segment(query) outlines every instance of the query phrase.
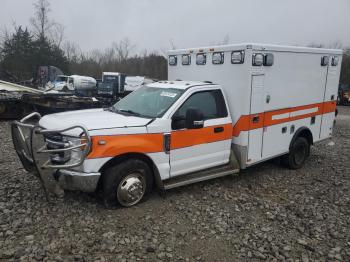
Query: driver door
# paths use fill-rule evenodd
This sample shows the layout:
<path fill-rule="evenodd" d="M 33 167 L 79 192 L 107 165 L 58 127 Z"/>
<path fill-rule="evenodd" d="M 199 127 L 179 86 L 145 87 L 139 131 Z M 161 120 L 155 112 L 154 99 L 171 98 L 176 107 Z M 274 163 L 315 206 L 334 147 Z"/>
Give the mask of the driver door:
<path fill-rule="evenodd" d="M 170 177 L 173 177 L 228 163 L 229 159 L 232 136 L 232 121 L 228 113 L 223 95 L 220 89 L 212 89 L 204 91 L 198 91 L 191 94 L 177 110 L 172 117 L 172 125 L 170 151 Z M 195 108 L 199 110 L 203 113 L 203 126 L 195 128 L 186 128 L 185 123 L 186 113 L 189 108 Z"/>

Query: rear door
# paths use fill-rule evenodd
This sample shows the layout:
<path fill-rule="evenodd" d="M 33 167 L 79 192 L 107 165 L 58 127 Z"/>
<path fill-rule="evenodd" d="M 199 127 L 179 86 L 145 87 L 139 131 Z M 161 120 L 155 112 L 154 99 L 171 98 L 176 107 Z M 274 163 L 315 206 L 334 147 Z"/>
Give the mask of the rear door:
<path fill-rule="evenodd" d="M 212 89 L 208 90 L 193 92 L 175 112 L 173 116 L 173 124 L 175 117 L 179 122 L 175 125 L 173 125 L 171 134 L 170 167 L 170 176 L 172 177 L 181 175 L 228 163 L 232 138 L 232 120 L 228 113 L 223 95 L 220 89 Z M 187 129 L 184 127 L 186 110 L 191 107 L 198 108 L 203 112 L 204 118 L 204 124 L 203 128 L 195 129 Z"/>
<path fill-rule="evenodd" d="M 333 65 L 331 61 L 328 66 L 327 75 L 324 93 L 323 108 L 321 122 L 320 139 L 324 139 L 331 136 L 335 117 L 336 100 L 337 96 L 339 77 L 339 65 Z"/>
<path fill-rule="evenodd" d="M 264 85 L 264 79 L 265 75 L 261 72 L 260 74 L 252 75 L 251 88 L 250 118 L 249 128 L 248 153 L 248 164 L 261 160 L 262 156 L 263 138 L 263 133 L 264 111 L 264 100 L 265 96 Z"/>

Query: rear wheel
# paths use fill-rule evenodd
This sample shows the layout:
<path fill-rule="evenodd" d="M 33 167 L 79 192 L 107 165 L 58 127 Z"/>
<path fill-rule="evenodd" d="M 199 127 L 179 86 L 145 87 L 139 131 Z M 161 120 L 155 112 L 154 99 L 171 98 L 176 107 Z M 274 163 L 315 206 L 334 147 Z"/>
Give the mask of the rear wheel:
<path fill-rule="evenodd" d="M 126 207 L 134 206 L 135 205 L 146 198 L 152 190 L 153 180 L 152 172 L 146 163 L 137 159 L 130 159 L 115 166 L 108 168 L 103 175 L 103 192 L 104 202 L 107 207 L 118 205 Z"/>
<path fill-rule="evenodd" d="M 304 164 L 310 153 L 310 145 L 305 137 L 298 137 L 293 143 L 288 154 L 282 157 L 282 162 L 291 169 L 297 169 L 301 168 Z"/>

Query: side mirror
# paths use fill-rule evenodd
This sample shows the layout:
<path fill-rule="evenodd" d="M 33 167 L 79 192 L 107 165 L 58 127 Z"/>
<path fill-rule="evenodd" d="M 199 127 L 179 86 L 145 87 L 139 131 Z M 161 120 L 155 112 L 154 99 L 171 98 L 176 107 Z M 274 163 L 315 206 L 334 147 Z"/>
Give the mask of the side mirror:
<path fill-rule="evenodd" d="M 197 108 L 188 108 L 186 112 L 185 127 L 188 129 L 198 129 L 203 127 L 204 125 L 204 120 L 203 113 Z"/>

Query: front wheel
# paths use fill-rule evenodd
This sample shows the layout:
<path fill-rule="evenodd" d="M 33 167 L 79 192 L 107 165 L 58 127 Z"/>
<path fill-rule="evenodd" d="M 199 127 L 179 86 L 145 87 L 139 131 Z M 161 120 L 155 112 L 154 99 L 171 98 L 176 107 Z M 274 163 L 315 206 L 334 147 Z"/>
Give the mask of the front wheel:
<path fill-rule="evenodd" d="M 297 169 L 301 168 L 304 164 L 310 153 L 310 145 L 305 137 L 298 137 L 293 143 L 288 154 L 282 157 L 282 162 L 291 169 Z"/>
<path fill-rule="evenodd" d="M 104 202 L 107 207 L 118 205 L 118 204 L 125 207 L 130 207 L 135 205 L 146 198 L 152 190 L 153 180 L 152 172 L 149 167 L 144 161 L 136 159 L 130 159 L 115 166 L 108 168 L 103 176 L 103 190 Z"/>

